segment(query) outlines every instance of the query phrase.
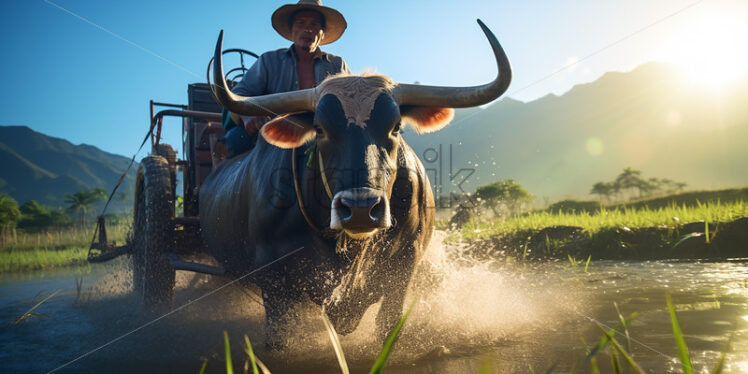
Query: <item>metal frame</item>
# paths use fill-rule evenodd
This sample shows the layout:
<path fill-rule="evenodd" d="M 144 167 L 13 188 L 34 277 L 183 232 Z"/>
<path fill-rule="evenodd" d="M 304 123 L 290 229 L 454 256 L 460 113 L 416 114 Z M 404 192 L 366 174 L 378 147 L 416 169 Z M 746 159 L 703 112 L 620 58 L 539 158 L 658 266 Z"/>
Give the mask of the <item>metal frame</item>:
<path fill-rule="evenodd" d="M 173 253 L 165 253 L 174 270 L 182 270 L 214 275 L 224 275 L 224 268 L 185 261 L 179 258 L 179 255 L 191 254 L 204 252 L 204 246 L 200 234 L 199 211 L 197 192 L 201 181 L 198 174 L 205 172 L 200 167 L 196 154 L 204 136 L 208 134 L 211 149 L 215 140 L 212 133 L 222 132 L 222 127 L 217 129 L 208 125 L 197 134 L 195 120 L 207 123 L 222 123 L 222 113 L 193 110 L 189 109 L 193 104 L 206 103 L 210 107 L 210 99 L 205 96 L 205 91 L 210 89 L 210 72 L 213 59 L 208 62 L 207 84 L 196 83 L 188 86 L 190 104 L 186 105 L 149 101 L 150 124 L 149 133 L 154 153 L 159 146 L 164 117 L 178 117 L 184 119 L 182 125 L 183 159 L 176 158 L 172 167 L 173 187 L 176 182 L 176 173 L 182 172 L 184 208 L 184 216 L 174 217 L 168 226 L 176 243 Z M 127 245 L 117 246 L 107 240 L 104 218 L 100 216 L 98 224 L 99 229 L 98 242 L 92 243 L 91 248 L 101 250 L 101 255 L 89 256 L 88 261 L 94 263 L 104 262 L 126 254 L 132 254 L 134 249 Z M 258 54 L 242 49 L 227 49 L 223 53 L 239 53 L 241 66 L 230 70 L 228 75 L 236 73 L 243 74 L 248 69 L 245 65 L 245 55 L 258 58 Z M 156 112 L 156 107 L 168 108 Z"/>

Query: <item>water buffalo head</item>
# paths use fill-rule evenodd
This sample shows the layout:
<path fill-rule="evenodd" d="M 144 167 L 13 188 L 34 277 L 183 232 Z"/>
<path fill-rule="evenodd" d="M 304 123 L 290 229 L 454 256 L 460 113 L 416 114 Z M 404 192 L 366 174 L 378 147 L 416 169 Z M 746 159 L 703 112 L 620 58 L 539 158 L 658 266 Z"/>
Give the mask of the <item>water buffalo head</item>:
<path fill-rule="evenodd" d="M 255 97 L 242 97 L 229 92 L 224 78 L 221 56 L 223 31 L 219 36 L 215 52 L 214 76 L 216 97 L 223 106 L 232 112 L 244 115 L 269 115 L 277 117 L 263 126 L 261 133 L 267 142 L 282 148 L 295 148 L 310 142 L 315 142 L 322 178 L 331 200 L 330 229 L 341 230 L 354 239 L 365 238 L 391 226 L 390 200 L 398 163 L 398 148 L 403 144 L 400 133 L 401 125 L 409 125 L 421 133 L 438 131 L 453 119 L 453 108 L 478 106 L 494 100 L 506 91 L 511 79 L 511 68 L 507 57 L 495 36 L 479 19 L 478 21 L 492 47 L 499 71 L 496 79 L 485 85 L 470 87 L 443 87 L 396 83 L 384 76 L 341 74 L 329 77 L 315 88 Z"/>

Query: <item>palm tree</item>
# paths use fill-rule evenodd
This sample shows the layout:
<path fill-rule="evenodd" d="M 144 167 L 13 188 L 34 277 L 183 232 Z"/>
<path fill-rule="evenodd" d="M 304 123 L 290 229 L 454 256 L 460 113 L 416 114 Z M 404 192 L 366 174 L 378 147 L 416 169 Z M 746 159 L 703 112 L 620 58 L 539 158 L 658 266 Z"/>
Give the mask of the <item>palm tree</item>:
<path fill-rule="evenodd" d="M 598 182 L 591 188 L 590 194 L 597 194 L 602 199 L 609 203 L 610 201 L 610 197 L 615 191 L 615 186 L 611 183 L 602 182 Z"/>
<path fill-rule="evenodd" d="M 643 196 L 642 195 L 642 180 L 641 176 L 642 172 L 634 169 L 630 167 L 626 167 L 621 174 L 616 177 L 615 183 L 621 190 L 632 189 L 638 189 L 639 197 Z"/>
<path fill-rule="evenodd" d="M 85 226 L 85 217 L 90 207 L 95 203 L 106 198 L 106 191 L 101 188 L 95 188 L 95 189 L 79 191 L 73 194 L 66 194 L 65 197 L 66 198 L 65 203 L 69 204 L 68 209 L 73 212 L 78 212 L 80 215 L 80 221 L 82 226 Z"/>

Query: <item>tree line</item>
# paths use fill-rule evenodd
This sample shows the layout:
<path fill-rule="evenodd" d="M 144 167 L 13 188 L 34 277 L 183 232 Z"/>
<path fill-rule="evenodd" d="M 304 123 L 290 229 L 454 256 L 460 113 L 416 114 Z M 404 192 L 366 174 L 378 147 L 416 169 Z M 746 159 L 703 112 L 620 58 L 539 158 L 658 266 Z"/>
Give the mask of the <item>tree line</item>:
<path fill-rule="evenodd" d="M 607 182 L 598 182 L 593 185 L 590 194 L 598 196 L 607 203 L 644 198 L 658 195 L 682 192 L 688 183 L 675 181 L 665 178 L 643 178 L 641 170 L 636 170 L 630 167 L 626 167 L 613 181 Z"/>
<path fill-rule="evenodd" d="M 446 201 L 449 207 L 456 203 L 457 207 L 451 222 L 460 225 L 484 209 L 492 212 L 494 217 L 507 218 L 521 213 L 530 208 L 536 197 L 513 179 L 505 179 L 477 187 L 475 194 L 458 194 L 452 193 L 447 196 L 439 196 L 440 207 L 444 207 Z M 598 182 L 592 187 L 591 194 L 598 195 L 605 203 L 650 197 L 656 195 L 672 194 L 681 192 L 688 185 L 684 182 L 675 181 L 665 178 L 645 178 L 640 171 L 627 166 L 612 182 Z M 581 202 L 566 200 L 550 205 L 551 210 L 565 209 L 569 203 L 573 203 L 576 209 L 598 209 L 600 202 Z"/>
<path fill-rule="evenodd" d="M 48 207 L 31 200 L 19 206 L 18 202 L 6 194 L 0 194 L 0 227 L 6 230 L 17 228 L 32 232 L 46 231 L 52 228 L 59 228 L 73 225 L 77 223 L 83 227 L 86 225 L 86 219 L 94 204 L 107 198 L 106 191 L 102 188 L 95 188 L 64 195 L 67 209 L 61 209 Z"/>

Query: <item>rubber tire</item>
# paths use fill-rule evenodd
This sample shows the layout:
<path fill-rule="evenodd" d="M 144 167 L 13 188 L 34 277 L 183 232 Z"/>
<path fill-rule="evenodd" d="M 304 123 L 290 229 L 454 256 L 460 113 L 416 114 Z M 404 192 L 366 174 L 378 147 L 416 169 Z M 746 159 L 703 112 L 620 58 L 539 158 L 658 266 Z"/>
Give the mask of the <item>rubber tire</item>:
<path fill-rule="evenodd" d="M 165 253 L 173 252 L 174 242 L 173 221 L 175 209 L 169 162 L 162 156 L 151 155 L 144 158 L 141 162 L 136 181 L 135 205 L 132 240 L 133 248 L 132 262 L 133 266 L 133 284 L 135 293 L 141 298 L 143 308 L 150 311 L 159 312 L 171 309 L 173 302 L 175 283 L 175 271 Z"/>
<path fill-rule="evenodd" d="M 171 181 L 172 193 L 176 197 L 176 185 L 177 181 L 176 176 L 176 171 L 177 153 L 170 145 L 161 143 L 152 148 L 151 154 L 161 156 L 165 158 L 169 165 Z"/>

